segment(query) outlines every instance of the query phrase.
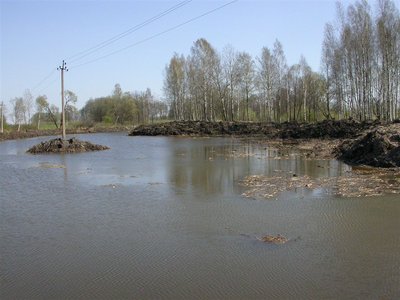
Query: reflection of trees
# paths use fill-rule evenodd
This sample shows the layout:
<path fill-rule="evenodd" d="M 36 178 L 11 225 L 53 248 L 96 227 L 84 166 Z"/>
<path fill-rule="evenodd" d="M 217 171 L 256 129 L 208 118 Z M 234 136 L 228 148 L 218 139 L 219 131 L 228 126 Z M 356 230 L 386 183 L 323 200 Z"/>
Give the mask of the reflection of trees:
<path fill-rule="evenodd" d="M 283 171 L 290 177 L 294 173 L 298 175 L 307 175 L 314 178 L 337 176 L 343 171 L 338 162 L 327 160 L 309 160 L 302 157 L 294 150 L 290 152 L 275 149 L 249 142 L 238 141 L 230 139 L 172 139 L 170 148 L 172 152 L 169 159 L 167 169 L 169 181 L 173 183 L 177 188 L 191 190 L 191 192 L 204 191 L 208 194 L 214 194 L 232 191 L 240 180 L 249 175 L 281 176 Z"/>
<path fill-rule="evenodd" d="M 215 194 L 232 190 L 233 184 L 246 170 L 248 163 L 241 161 L 235 161 L 226 156 L 233 151 L 234 145 L 230 143 L 222 146 L 214 146 L 210 145 L 206 142 L 189 140 L 180 141 L 180 145 L 172 149 L 173 152 L 169 164 L 168 174 L 170 181 L 174 183 L 176 187 L 191 190 L 194 192 L 199 191 L 205 192 L 208 194 Z"/>

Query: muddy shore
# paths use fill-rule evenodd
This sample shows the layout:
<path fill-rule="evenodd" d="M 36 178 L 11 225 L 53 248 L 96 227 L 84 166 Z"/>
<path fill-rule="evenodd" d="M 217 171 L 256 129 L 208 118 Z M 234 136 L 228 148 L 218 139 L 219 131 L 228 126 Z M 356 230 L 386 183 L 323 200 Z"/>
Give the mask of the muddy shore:
<path fill-rule="evenodd" d="M 259 138 L 280 147 L 298 147 L 306 150 L 306 157 L 313 158 L 336 158 L 352 165 L 362 165 L 385 168 L 393 168 L 400 167 L 400 122 L 385 124 L 378 122 L 359 122 L 352 120 L 344 120 L 338 121 L 326 120 L 321 122 L 309 124 L 303 123 L 262 123 L 240 122 L 215 122 L 193 121 L 177 121 L 153 125 L 142 125 L 134 128 L 129 135 L 134 136 L 140 135 L 149 136 L 227 136 Z"/>

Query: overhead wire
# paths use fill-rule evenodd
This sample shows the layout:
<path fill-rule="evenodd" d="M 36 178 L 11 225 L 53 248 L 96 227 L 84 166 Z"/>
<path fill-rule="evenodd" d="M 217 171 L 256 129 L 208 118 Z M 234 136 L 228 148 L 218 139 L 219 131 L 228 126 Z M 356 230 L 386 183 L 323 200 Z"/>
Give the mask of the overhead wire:
<path fill-rule="evenodd" d="M 101 49 L 127 36 L 160 19 L 166 15 L 184 6 L 193 1 L 194 0 L 185 0 L 152 17 L 141 23 L 132 27 L 125 31 L 117 35 L 98 44 L 85 50 L 75 54 L 66 59 L 71 63 L 75 62 Z"/>
<path fill-rule="evenodd" d="M 59 80 L 57 79 L 59 78 L 54 78 L 53 80 L 37 92 L 38 96 L 39 95 L 45 90 Z"/>
<path fill-rule="evenodd" d="M 132 33 L 155 21 L 177 9 L 193 1 L 194 0 L 188 0 L 180 2 L 176 5 L 157 15 L 115 36 L 92 47 L 78 53 L 68 58 L 78 57 L 70 62 L 75 62 L 87 56 Z M 160 36 L 180 28 L 190 23 L 198 20 L 240 0 L 233 0 L 190 19 L 176 25 L 165 30 L 134 43 L 104 55 L 77 65 L 73 65 L 68 69 L 77 68 L 101 60 L 146 42 Z M 49 74 L 44 77 L 41 81 L 32 88 L 32 92 L 39 87 L 51 77 L 53 76 L 57 69 L 53 69 Z M 57 77 L 48 84 L 37 92 L 39 94 L 57 81 Z"/>
<path fill-rule="evenodd" d="M 72 59 L 71 62 L 75 62 L 103 48 L 142 28 L 151 23 L 180 8 L 184 6 L 193 1 L 194 0 L 186 0 L 180 2 L 177 4 L 158 14 L 137 25 L 134 26 L 123 32 L 100 43 L 83 51 L 77 53 L 69 57 L 68 59 Z M 32 92 L 38 88 L 52 76 L 56 71 L 56 69 L 54 69 L 35 85 L 31 90 Z M 40 89 L 39 93 L 50 85 L 55 81 L 53 79 L 53 82 L 49 84 L 44 88 Z"/>
<path fill-rule="evenodd" d="M 36 84 L 31 90 L 32 91 L 36 90 L 38 88 L 53 75 L 56 71 L 56 69 L 53 69 L 52 71 Z"/>
<path fill-rule="evenodd" d="M 114 51 L 107 54 L 86 62 L 71 66 L 70 69 L 74 69 L 100 60 L 116 54 L 126 50 L 128 49 L 139 45 L 155 38 L 170 32 L 186 25 L 213 13 L 221 9 L 238 1 L 240 0 L 234 0 L 217 7 L 202 14 L 192 18 L 186 21 L 160 32 L 149 37 Z"/>

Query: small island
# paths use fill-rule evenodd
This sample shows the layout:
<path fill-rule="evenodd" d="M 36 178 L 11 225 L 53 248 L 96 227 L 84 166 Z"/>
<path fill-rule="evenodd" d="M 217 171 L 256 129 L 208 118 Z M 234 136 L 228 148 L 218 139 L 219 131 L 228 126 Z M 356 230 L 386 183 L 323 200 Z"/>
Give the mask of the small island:
<path fill-rule="evenodd" d="M 110 149 L 109 147 L 90 143 L 90 142 L 86 141 L 82 141 L 78 139 L 74 138 L 67 139 L 65 140 L 61 138 L 52 139 L 47 141 L 42 142 L 34 146 L 27 150 L 27 152 L 32 154 L 51 153 L 79 153 L 84 152 L 105 150 Z"/>

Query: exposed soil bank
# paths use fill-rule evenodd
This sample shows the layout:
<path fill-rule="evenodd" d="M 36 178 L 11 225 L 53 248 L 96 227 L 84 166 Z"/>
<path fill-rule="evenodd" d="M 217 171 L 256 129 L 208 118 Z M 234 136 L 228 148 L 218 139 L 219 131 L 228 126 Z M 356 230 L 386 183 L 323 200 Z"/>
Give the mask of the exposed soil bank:
<path fill-rule="evenodd" d="M 295 123 L 285 122 L 287 123 L 233 122 L 215 122 L 193 121 L 177 121 L 158 124 L 146 125 L 141 125 L 134 128 L 129 135 L 134 136 L 140 135 L 145 136 L 155 136 L 159 135 L 168 136 L 178 135 L 199 136 L 260 136 L 270 138 L 298 139 L 321 138 L 348 138 L 353 137 L 359 134 L 364 130 L 372 128 L 377 123 L 369 122 L 358 122 L 351 120 L 334 121 L 330 120 L 320 122 L 311 124 Z"/>
<path fill-rule="evenodd" d="M 42 142 L 39 144 L 34 146 L 26 152 L 34 154 L 47 153 L 75 153 L 93 151 L 107 150 L 109 148 L 105 146 L 93 144 L 89 142 L 85 141 L 81 141 L 75 138 L 64 140 L 60 138 L 56 138 L 58 139 L 53 139 L 48 141 Z"/>
<path fill-rule="evenodd" d="M 386 126 L 379 126 L 371 130 L 364 133 L 363 135 L 356 139 L 348 140 L 343 141 L 334 151 L 334 155 L 339 159 L 351 165 L 367 165 L 375 167 L 391 168 L 392 167 L 400 167 L 400 124 L 393 124 Z"/>

